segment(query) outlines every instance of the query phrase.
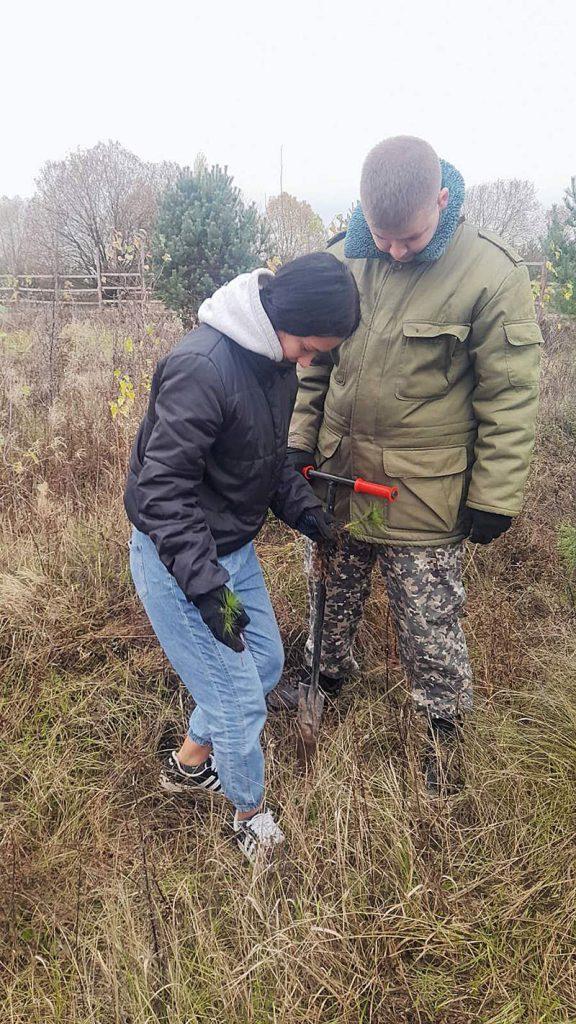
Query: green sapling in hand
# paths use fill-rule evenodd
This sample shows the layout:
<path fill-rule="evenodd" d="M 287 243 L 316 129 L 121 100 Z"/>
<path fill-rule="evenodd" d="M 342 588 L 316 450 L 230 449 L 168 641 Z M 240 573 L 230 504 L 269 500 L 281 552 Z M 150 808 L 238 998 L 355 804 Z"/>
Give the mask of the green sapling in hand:
<path fill-rule="evenodd" d="M 234 651 L 239 653 L 246 649 L 242 634 L 250 620 L 239 598 L 227 587 L 223 585 L 207 593 L 196 598 L 194 602 L 204 622 L 217 640 L 224 644 Z"/>

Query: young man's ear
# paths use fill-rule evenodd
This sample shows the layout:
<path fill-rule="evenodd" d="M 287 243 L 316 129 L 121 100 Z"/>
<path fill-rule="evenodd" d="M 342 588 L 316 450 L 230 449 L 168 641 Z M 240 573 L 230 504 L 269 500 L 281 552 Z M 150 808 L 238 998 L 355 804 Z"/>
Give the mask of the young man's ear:
<path fill-rule="evenodd" d="M 448 188 L 444 187 L 440 191 L 438 198 L 438 207 L 441 212 L 447 207 L 449 200 L 449 192 Z"/>

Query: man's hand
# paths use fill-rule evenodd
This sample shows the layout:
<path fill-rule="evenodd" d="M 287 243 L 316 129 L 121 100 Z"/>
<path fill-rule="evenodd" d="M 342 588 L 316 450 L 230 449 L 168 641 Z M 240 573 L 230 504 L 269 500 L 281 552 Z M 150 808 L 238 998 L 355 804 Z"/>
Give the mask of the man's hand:
<path fill-rule="evenodd" d="M 296 530 L 315 542 L 325 541 L 332 544 L 336 539 L 337 531 L 334 520 L 334 516 L 330 513 L 326 512 L 322 507 L 305 510 L 298 519 L 295 525 Z"/>
<path fill-rule="evenodd" d="M 287 448 L 286 462 L 300 473 L 306 466 L 314 466 L 314 453 L 312 452 L 297 449 Z"/>
<path fill-rule="evenodd" d="M 240 653 L 246 648 L 241 635 L 243 631 L 249 623 L 250 619 L 240 601 L 230 589 L 224 585 L 196 598 L 193 602 L 198 609 L 204 622 L 217 640 L 236 652 Z"/>
<path fill-rule="evenodd" d="M 489 543 L 507 531 L 510 527 L 512 523 L 512 517 L 474 509 L 469 510 L 471 527 L 469 537 L 470 542 L 484 545 Z"/>

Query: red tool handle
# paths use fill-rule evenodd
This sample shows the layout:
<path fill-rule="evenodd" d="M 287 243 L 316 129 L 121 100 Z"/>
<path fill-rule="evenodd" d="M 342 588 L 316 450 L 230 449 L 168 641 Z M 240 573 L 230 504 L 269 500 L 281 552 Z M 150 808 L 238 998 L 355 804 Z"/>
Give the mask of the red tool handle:
<path fill-rule="evenodd" d="M 307 480 L 317 479 L 338 485 L 346 486 L 352 488 L 355 492 L 369 495 L 383 499 L 389 502 L 394 502 L 398 496 L 398 488 L 395 486 L 388 486 L 379 484 L 359 478 L 351 479 L 323 472 L 315 469 L 314 465 L 310 465 L 302 468 L 301 472 Z"/>
<path fill-rule="evenodd" d="M 384 499 L 390 502 L 394 502 L 398 496 L 398 488 L 395 486 L 382 485 L 365 480 L 361 478 L 356 478 L 354 482 L 354 492 L 366 494 Z"/>

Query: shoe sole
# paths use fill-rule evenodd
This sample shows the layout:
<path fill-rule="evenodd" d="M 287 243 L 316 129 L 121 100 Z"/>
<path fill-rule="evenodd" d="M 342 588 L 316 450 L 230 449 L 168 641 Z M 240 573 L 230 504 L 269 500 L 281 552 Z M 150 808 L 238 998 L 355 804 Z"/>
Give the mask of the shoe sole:
<path fill-rule="evenodd" d="M 266 868 L 278 863 L 286 853 L 285 839 L 268 847 L 258 847 L 254 857 L 250 856 L 243 846 L 236 833 L 234 833 L 233 840 L 238 850 L 251 867 Z"/>
<path fill-rule="evenodd" d="M 290 715 L 288 714 L 296 715 L 298 708 L 298 703 L 289 703 L 282 700 L 283 699 L 279 697 L 272 701 L 267 702 L 268 713 L 272 715 Z"/>
<path fill-rule="evenodd" d="M 446 788 L 440 791 L 424 786 L 423 789 L 425 796 L 430 802 L 439 801 L 441 802 L 452 801 L 466 794 L 466 785 L 459 787 Z"/>
<path fill-rule="evenodd" d="M 217 791 L 207 789 L 199 786 L 195 787 L 188 785 L 175 783 L 166 776 L 161 774 L 158 780 L 159 787 L 165 792 L 173 794 L 183 794 L 196 797 L 199 796 L 211 799 L 224 798 L 224 795 L 221 790 Z"/>

